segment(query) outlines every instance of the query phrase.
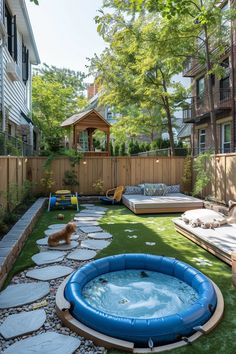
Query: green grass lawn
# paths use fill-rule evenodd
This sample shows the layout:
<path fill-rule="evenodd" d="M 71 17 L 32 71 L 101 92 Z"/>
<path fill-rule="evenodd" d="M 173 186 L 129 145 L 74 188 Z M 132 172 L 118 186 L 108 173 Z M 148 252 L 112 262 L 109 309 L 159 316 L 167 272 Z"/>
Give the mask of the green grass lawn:
<path fill-rule="evenodd" d="M 171 353 L 178 354 L 204 353 L 215 354 L 236 354 L 236 291 L 231 284 L 231 268 L 227 265 L 183 236 L 179 234 L 175 231 L 172 219 L 179 215 L 173 214 L 166 214 L 137 216 L 122 206 L 110 206 L 108 212 L 100 223 L 104 230 L 108 231 L 114 236 L 111 245 L 97 254 L 97 258 L 123 253 L 140 252 L 175 257 L 194 266 L 214 281 L 219 287 L 223 293 L 225 304 L 224 318 L 214 331 L 207 335 L 200 338 L 192 344 L 179 349 L 172 350 Z M 36 226 L 33 232 L 27 241 L 8 278 L 8 282 L 14 274 L 28 267 L 33 266 L 31 258 L 33 254 L 38 252 L 38 248 L 34 242 L 38 239 L 44 237 L 43 232 L 51 223 L 58 223 L 56 218 L 58 211 L 47 212 L 45 211 Z M 213 266 L 198 266 L 193 258 L 203 258 L 211 262 Z M 75 211 L 63 211 L 65 218 L 64 222 L 71 220 Z M 144 242 L 155 242 L 155 246 L 148 246 Z M 108 354 L 116 354 L 121 352 L 114 350 L 110 350 Z M 137 235 L 137 238 L 128 238 L 128 235 Z M 134 231 L 132 233 L 125 232 L 126 229 Z"/>

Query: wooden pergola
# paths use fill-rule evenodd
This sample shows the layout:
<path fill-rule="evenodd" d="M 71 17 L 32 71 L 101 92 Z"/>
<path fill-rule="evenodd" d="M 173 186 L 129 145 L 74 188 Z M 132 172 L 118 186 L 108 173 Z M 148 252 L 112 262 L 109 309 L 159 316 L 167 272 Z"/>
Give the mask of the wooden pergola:
<path fill-rule="evenodd" d="M 110 125 L 103 117 L 99 112 L 94 109 L 86 111 L 76 114 L 69 118 L 64 121 L 61 125 L 61 127 L 68 128 L 72 128 L 68 137 L 68 144 L 70 148 L 74 148 L 78 151 L 82 151 L 90 156 L 96 156 L 101 155 L 110 156 Z M 106 137 L 106 146 L 105 151 L 100 152 L 96 152 L 93 143 L 93 135 L 96 130 L 99 130 L 105 133 Z"/>

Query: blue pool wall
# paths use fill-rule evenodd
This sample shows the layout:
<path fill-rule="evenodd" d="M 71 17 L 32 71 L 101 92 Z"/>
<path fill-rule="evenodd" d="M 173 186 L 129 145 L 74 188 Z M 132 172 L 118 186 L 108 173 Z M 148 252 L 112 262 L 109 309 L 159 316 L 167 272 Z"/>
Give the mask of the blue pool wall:
<path fill-rule="evenodd" d="M 110 336 L 135 343 L 135 346 L 142 347 L 147 347 L 150 337 L 155 345 L 161 345 L 175 342 L 179 340 L 183 337 L 189 336 L 195 332 L 194 327 L 202 325 L 208 321 L 212 315 L 217 303 L 216 294 L 212 283 L 206 276 L 196 269 L 189 265 L 176 259 L 162 256 L 157 256 L 146 254 L 122 254 L 103 258 L 92 262 L 84 266 L 74 273 L 72 275 L 66 285 L 64 294 L 66 299 L 70 302 L 71 306 L 70 313 L 80 322 L 97 331 Z M 97 310 L 87 303 L 82 294 L 83 287 L 91 280 L 103 274 L 116 271 L 126 270 L 127 269 L 135 269 L 155 271 L 175 277 L 185 282 L 197 291 L 199 298 L 195 303 L 183 311 L 175 314 L 159 318 L 143 319 L 135 319 L 116 316 Z"/>

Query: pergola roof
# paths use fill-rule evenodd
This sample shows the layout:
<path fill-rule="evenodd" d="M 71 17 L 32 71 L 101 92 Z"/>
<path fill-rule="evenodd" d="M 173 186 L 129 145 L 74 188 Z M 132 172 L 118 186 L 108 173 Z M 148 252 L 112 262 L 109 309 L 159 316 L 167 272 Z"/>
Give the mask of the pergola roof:
<path fill-rule="evenodd" d="M 89 118 L 89 115 L 94 114 L 102 121 L 104 122 L 102 123 L 108 127 L 110 127 L 110 125 L 103 117 L 103 116 L 94 109 L 89 109 L 91 110 L 84 111 L 74 115 L 66 119 L 61 125 L 61 127 L 64 127 L 73 126 L 77 124 L 83 120 L 83 119 L 88 118 Z"/>

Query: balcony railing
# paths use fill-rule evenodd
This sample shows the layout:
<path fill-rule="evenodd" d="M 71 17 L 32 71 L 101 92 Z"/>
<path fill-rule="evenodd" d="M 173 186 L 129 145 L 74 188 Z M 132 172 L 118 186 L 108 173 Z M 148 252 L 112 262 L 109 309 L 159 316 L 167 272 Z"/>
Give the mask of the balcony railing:
<path fill-rule="evenodd" d="M 0 132 L 0 155 L 22 156 L 30 156 L 34 155 L 33 149 L 32 146 L 15 137 L 9 135 L 3 132 Z"/>
<path fill-rule="evenodd" d="M 204 70 L 204 68 L 207 65 L 202 62 L 202 63 L 196 58 L 188 58 L 185 63 L 184 68 L 182 74 L 185 77 L 195 77 L 199 72 Z M 229 27 L 225 28 L 227 29 L 223 29 L 223 35 L 224 41 L 225 53 L 229 51 L 230 47 L 232 44 L 235 48 L 235 43 L 231 43 L 230 38 Z M 212 34 L 211 39 L 211 48 L 210 50 L 212 54 L 214 53 L 216 54 L 219 50 L 219 45 L 213 35 Z M 202 56 L 205 57 L 204 53 L 205 49 L 203 45 L 203 43 L 196 48 L 196 53 L 202 53 Z"/>
<path fill-rule="evenodd" d="M 193 123 L 197 120 L 209 115 L 210 111 L 209 103 L 208 98 L 207 92 L 200 97 L 192 97 L 192 100 L 190 104 L 183 109 L 183 122 L 186 123 Z M 225 88 L 214 92 L 214 108 L 215 112 L 223 110 L 230 109 L 232 108 L 232 92 L 231 88 Z"/>

